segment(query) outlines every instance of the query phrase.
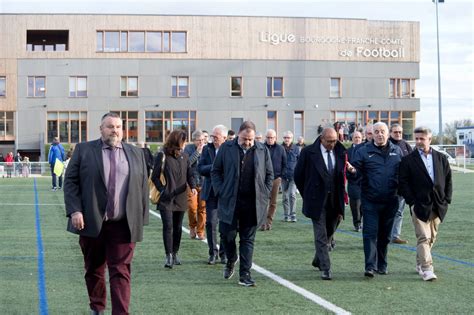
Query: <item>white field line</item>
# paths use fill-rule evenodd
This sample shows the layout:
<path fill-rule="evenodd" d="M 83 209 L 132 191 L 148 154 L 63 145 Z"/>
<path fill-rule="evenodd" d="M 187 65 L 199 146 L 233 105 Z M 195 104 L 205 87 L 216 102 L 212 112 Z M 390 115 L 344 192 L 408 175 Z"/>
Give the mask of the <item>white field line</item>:
<path fill-rule="evenodd" d="M 311 301 L 336 314 L 351 314 L 351 313 L 337 306 L 315 294 L 269 271 L 255 264 L 252 265 L 252 269 L 265 276 L 273 280 L 283 286 L 301 295 L 305 298 Z M 148 210 L 152 215 L 158 218 L 161 218 L 159 214 L 152 210 Z M 183 231 L 189 234 L 190 230 L 183 227 Z M 201 241 L 207 244 L 207 238 Z"/>

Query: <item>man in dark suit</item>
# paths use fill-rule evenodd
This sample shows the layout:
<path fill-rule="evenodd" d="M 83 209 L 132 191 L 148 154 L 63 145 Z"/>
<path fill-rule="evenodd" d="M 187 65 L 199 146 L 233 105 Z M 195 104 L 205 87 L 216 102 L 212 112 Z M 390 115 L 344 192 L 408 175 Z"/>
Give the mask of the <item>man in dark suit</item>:
<path fill-rule="evenodd" d="M 212 135 L 212 142 L 204 146 L 198 165 L 199 174 L 204 177 L 201 193 L 201 199 L 206 202 L 206 224 L 205 222 L 209 253 L 208 264 L 215 265 L 219 254 L 221 263 L 226 263 L 225 253 L 221 241 L 220 248 L 217 247 L 217 232 L 218 214 L 217 216 L 218 200 L 216 194 L 212 186 L 211 177 L 211 169 L 217 153 L 222 145 L 225 143 L 227 135 L 227 128 L 222 125 L 218 125 L 213 128 Z"/>
<path fill-rule="evenodd" d="M 416 270 L 425 281 L 431 281 L 438 278 L 434 273 L 432 262 L 431 249 L 436 239 L 438 229 L 440 222 L 444 220 L 448 207 L 451 202 L 452 192 L 452 183 L 451 170 L 448 161 L 446 157 L 430 147 L 432 136 L 431 130 L 423 127 L 419 127 L 414 130 L 416 145 L 416 150 L 402 159 L 399 172 L 399 189 L 407 204 L 409 205 L 417 239 L 417 243 Z"/>
<path fill-rule="evenodd" d="M 212 185 L 218 199 L 219 230 L 222 237 L 227 258 L 227 262 L 224 269 L 224 278 L 229 279 L 233 276 L 235 263 L 240 257 L 239 284 L 247 287 L 255 285 L 255 281 L 251 278 L 250 272 L 252 262 L 254 243 L 257 227 L 262 225 L 266 217 L 266 211 L 273 182 L 273 171 L 270 153 L 264 144 L 255 142 L 255 124 L 246 120 L 240 127 L 238 137 L 234 140 L 225 142 L 220 148 L 213 165 L 211 172 Z M 240 240 L 238 257 L 235 240 L 238 232 Z"/>
<path fill-rule="evenodd" d="M 103 314 L 106 304 L 106 290 L 105 269 L 107 263 L 111 295 L 112 314 L 127 314 L 130 300 L 131 263 L 136 242 L 141 241 L 143 237 L 143 226 L 148 223 L 148 202 L 147 168 L 143 151 L 136 147 L 122 142 L 123 133 L 121 117 L 114 113 L 107 113 L 102 118 L 100 127 L 101 139 L 77 144 L 67 169 L 64 190 L 66 214 L 69 219 L 67 230 L 80 235 L 79 242 L 84 257 L 86 285 L 90 301 L 90 306 L 92 314 Z"/>
<path fill-rule="evenodd" d="M 296 166 L 294 176 L 295 183 L 303 198 L 303 213 L 306 217 L 311 218 L 313 224 L 314 240 L 316 253 L 312 265 L 321 270 L 321 278 L 324 280 L 332 280 L 332 274 L 329 253 L 330 240 L 335 232 L 338 224 L 344 215 L 344 176 L 345 158 L 346 150 L 338 140 L 337 132 L 331 128 L 325 128 L 318 139 L 313 144 L 303 148 Z"/>

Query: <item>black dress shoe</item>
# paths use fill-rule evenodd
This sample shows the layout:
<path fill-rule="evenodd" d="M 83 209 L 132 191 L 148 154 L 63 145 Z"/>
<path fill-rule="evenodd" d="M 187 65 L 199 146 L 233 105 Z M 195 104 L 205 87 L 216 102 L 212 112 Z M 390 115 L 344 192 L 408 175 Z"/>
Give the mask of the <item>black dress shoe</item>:
<path fill-rule="evenodd" d="M 176 265 L 180 265 L 182 264 L 180 259 L 177 254 L 178 253 L 174 253 L 172 254 L 173 264 Z"/>
<path fill-rule="evenodd" d="M 232 262 L 228 261 L 225 266 L 224 269 L 223 275 L 225 279 L 231 279 L 234 274 L 234 270 L 235 262 Z"/>
<path fill-rule="evenodd" d="M 331 270 L 323 270 L 325 271 L 321 271 L 321 279 L 324 280 L 332 280 L 332 274 Z"/>
<path fill-rule="evenodd" d="M 365 277 L 369 278 L 373 278 L 374 276 L 374 270 L 366 270 L 364 274 Z"/>
<path fill-rule="evenodd" d="M 216 264 L 216 260 L 217 260 L 215 255 L 210 255 L 208 259 L 208 264 L 210 265 L 214 265 Z"/>
<path fill-rule="evenodd" d="M 320 269 L 320 264 L 317 258 L 315 257 L 312 262 L 312 266 L 320 270 L 321 268 Z"/>
<path fill-rule="evenodd" d="M 173 267 L 173 259 L 172 254 L 167 254 L 165 260 L 165 262 L 164 267 L 167 268 L 172 269 Z"/>
<path fill-rule="evenodd" d="M 104 315 L 104 312 L 102 311 L 91 310 L 90 313 L 92 315 Z"/>
<path fill-rule="evenodd" d="M 388 273 L 387 269 L 378 269 L 376 272 L 381 275 L 387 275 Z"/>
<path fill-rule="evenodd" d="M 250 274 L 245 274 L 245 275 L 240 277 L 239 281 L 239 285 L 245 286 L 248 287 L 254 286 L 256 285 L 254 280 L 251 278 Z"/>

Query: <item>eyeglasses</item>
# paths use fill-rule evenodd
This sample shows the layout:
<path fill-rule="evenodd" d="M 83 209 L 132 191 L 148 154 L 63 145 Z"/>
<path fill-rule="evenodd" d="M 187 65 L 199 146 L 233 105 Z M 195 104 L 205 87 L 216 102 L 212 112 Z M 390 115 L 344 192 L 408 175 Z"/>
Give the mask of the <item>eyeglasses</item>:
<path fill-rule="evenodd" d="M 403 132 L 401 131 L 391 131 L 396 134 L 400 134 Z"/>
<path fill-rule="evenodd" d="M 291 139 L 291 137 L 283 137 L 283 139 Z"/>
<path fill-rule="evenodd" d="M 277 137 L 267 137 L 269 136 L 265 137 L 268 139 L 273 139 Z"/>

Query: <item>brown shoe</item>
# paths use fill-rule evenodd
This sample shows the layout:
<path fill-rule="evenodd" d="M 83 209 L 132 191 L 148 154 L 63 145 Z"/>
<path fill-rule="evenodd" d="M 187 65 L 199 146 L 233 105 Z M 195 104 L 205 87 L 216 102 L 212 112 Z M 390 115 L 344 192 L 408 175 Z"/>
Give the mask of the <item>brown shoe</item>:
<path fill-rule="evenodd" d="M 204 234 L 197 234 L 197 238 L 200 240 L 204 240 L 205 238 Z"/>
<path fill-rule="evenodd" d="M 196 237 L 196 229 L 194 228 L 190 228 L 190 237 L 191 239 L 195 239 Z"/>
<path fill-rule="evenodd" d="M 392 240 L 392 243 L 399 244 L 407 244 L 408 242 L 409 241 L 398 238 L 396 238 Z"/>

